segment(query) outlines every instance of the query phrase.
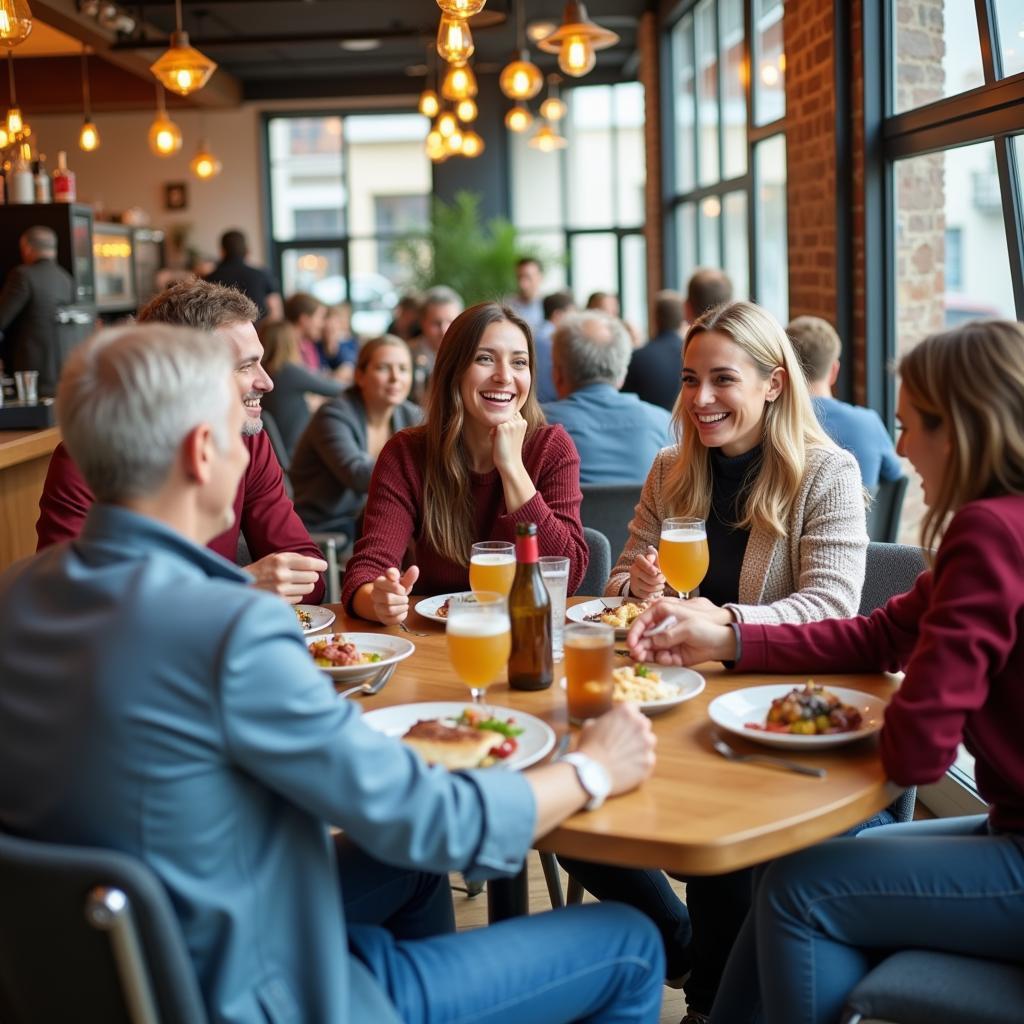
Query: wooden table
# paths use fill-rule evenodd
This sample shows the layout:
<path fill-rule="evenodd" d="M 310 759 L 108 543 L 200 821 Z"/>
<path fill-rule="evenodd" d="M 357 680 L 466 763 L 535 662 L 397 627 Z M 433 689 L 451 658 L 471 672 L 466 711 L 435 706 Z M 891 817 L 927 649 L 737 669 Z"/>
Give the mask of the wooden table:
<path fill-rule="evenodd" d="M 708 702 L 722 693 L 752 685 L 804 680 L 802 676 L 782 677 L 730 672 L 711 662 L 698 668 L 708 681 L 703 694 L 651 720 L 658 738 L 655 775 L 638 791 L 609 801 L 598 811 L 575 815 L 535 844 L 539 849 L 625 866 L 658 867 L 682 874 L 718 874 L 763 862 L 843 832 L 890 804 L 900 790 L 885 779 L 874 738 L 827 751 L 795 754 L 803 762 L 828 769 L 824 780 L 725 760 L 711 749 L 714 728 L 707 716 Z M 431 635 L 420 637 L 399 633 L 416 643 L 417 651 L 401 664 L 384 692 L 363 702 L 367 708 L 430 700 L 468 700 L 468 691 L 448 666 L 443 627 L 412 613 L 407 625 Z M 490 687 L 487 699 L 496 705 L 512 707 L 546 720 L 560 736 L 568 727 L 563 690 L 557 687 L 533 693 L 510 690 L 503 681 Z M 886 674 L 851 675 L 820 677 L 822 683 L 861 689 L 888 701 L 897 679 Z M 400 632 L 350 619 L 336 606 L 335 630 Z M 766 752 L 764 747 L 730 736 L 729 743 L 741 750 Z"/>
<path fill-rule="evenodd" d="M 61 439 L 58 427 L 24 431 L 0 431 L 0 572 L 16 560 L 33 553 L 36 548 L 35 524 L 39 514 L 39 501 L 51 454 Z"/>

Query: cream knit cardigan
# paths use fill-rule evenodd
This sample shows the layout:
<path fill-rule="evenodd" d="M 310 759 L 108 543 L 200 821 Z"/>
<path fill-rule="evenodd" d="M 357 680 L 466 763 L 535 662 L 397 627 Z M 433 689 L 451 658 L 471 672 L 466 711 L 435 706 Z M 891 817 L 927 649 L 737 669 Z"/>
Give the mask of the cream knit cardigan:
<path fill-rule="evenodd" d="M 725 605 L 737 621 L 768 624 L 809 622 L 830 618 L 848 618 L 857 614 L 863 582 L 868 541 L 864 497 L 858 465 L 850 453 L 833 445 L 808 449 L 804 479 L 789 514 L 784 537 L 777 537 L 763 529 L 752 527 L 742 564 L 738 588 L 739 603 Z M 645 552 L 648 544 L 658 547 L 661 521 L 674 514 L 663 501 L 663 478 L 680 451 L 677 445 L 660 450 L 648 475 L 630 527 L 630 537 L 610 577 L 605 593 L 609 595 L 625 594 L 629 583 L 629 568 L 637 554 Z"/>

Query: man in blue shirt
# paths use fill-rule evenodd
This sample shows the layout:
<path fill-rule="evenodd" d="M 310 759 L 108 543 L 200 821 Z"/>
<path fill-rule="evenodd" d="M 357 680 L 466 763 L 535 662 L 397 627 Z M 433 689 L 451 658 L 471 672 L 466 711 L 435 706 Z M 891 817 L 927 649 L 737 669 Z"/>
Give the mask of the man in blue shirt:
<path fill-rule="evenodd" d="M 540 261 L 534 257 L 523 257 L 517 262 L 516 269 L 517 292 L 505 300 L 506 305 L 513 309 L 528 325 L 533 332 L 537 331 L 544 319 L 544 314 L 541 296 L 544 270 Z"/>
<path fill-rule="evenodd" d="M 850 451 L 857 460 L 865 487 L 874 489 L 881 480 L 895 480 L 904 475 L 892 441 L 881 419 L 874 410 L 849 404 L 832 397 L 831 390 L 838 376 L 842 346 L 839 336 L 830 323 L 818 317 L 802 316 L 793 320 L 786 329 L 803 367 L 817 417 L 823 429 L 840 446 Z"/>
<path fill-rule="evenodd" d="M 572 437 L 580 456 L 580 484 L 643 482 L 658 450 L 672 443 L 670 413 L 660 407 L 641 401 L 636 395 L 620 393 L 633 348 L 628 333 L 620 320 L 594 310 L 567 316 L 553 336 L 553 376 L 559 400 L 542 406 L 548 422 L 561 424 Z"/>
<path fill-rule="evenodd" d="M 409 748 L 364 724 L 356 703 L 340 699 L 311 659 L 292 610 L 277 598 L 246 586 L 247 574 L 202 546 L 232 521 L 234 495 L 247 462 L 231 347 L 215 336 L 151 323 L 104 331 L 75 351 L 60 382 L 57 410 L 68 448 L 96 499 L 80 536 L 9 568 L 0 582 L 0 829 L 43 840 L 115 848 L 143 859 L 169 890 L 212 1024 L 268 1021 L 397 1024 L 398 1020 L 567 1021 L 578 1019 L 653 1022 L 658 1016 L 665 963 L 655 926 L 632 909 L 613 905 L 575 907 L 453 935 L 445 872 L 458 869 L 481 879 L 516 872 L 532 842 L 568 816 L 638 784 L 653 768 L 653 735 L 637 711 L 622 706 L 582 732 L 578 757 L 522 773 L 484 770 L 451 773 L 428 766 Z M 394 889 L 405 878 L 407 902 L 394 906 Z M 327 822 L 343 829 L 344 839 L 332 839 Z"/>
<path fill-rule="evenodd" d="M 576 312 L 575 300 L 569 291 L 559 291 L 546 296 L 543 301 L 544 320 L 536 330 L 534 334 L 535 364 L 535 388 L 537 401 L 542 404 L 555 401 L 558 397 L 554 384 L 552 365 L 553 336 L 558 327 L 566 316 Z"/>

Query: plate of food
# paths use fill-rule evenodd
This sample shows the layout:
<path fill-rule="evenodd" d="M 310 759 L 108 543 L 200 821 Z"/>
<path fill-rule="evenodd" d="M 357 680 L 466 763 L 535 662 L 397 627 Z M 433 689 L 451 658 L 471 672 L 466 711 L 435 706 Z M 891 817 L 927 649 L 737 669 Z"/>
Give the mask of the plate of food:
<path fill-rule="evenodd" d="M 438 595 L 420 600 L 415 606 L 415 612 L 425 618 L 446 625 L 449 601 L 452 597 L 463 597 L 471 595 L 471 591 Z"/>
<path fill-rule="evenodd" d="M 304 604 L 297 604 L 293 609 L 303 633 L 307 634 L 316 632 L 329 626 L 335 621 L 335 613 L 329 609 L 320 606 Z"/>
<path fill-rule="evenodd" d="M 484 710 L 466 702 L 421 702 L 376 709 L 363 713 L 366 724 L 413 747 L 429 763 L 440 764 L 452 770 L 500 765 L 509 769 L 518 770 L 538 762 L 554 748 L 556 734 L 545 722 L 531 715 L 511 709 L 487 705 Z"/>
<path fill-rule="evenodd" d="M 780 684 L 744 688 L 718 697 L 708 706 L 709 717 L 722 729 L 750 740 L 771 746 L 810 750 L 843 745 L 871 735 L 882 728 L 885 704 L 881 699 L 865 692 L 841 687 L 823 687 L 810 680 L 804 685 Z"/>
<path fill-rule="evenodd" d="M 405 638 L 386 634 L 349 632 L 325 634 L 307 639 L 307 646 L 315 662 L 320 669 L 334 678 L 354 683 L 375 675 L 379 669 L 403 660 L 411 655 L 415 649 L 415 645 Z"/>
<path fill-rule="evenodd" d="M 619 597 L 606 597 L 574 605 L 567 609 L 567 617 L 570 621 L 580 623 L 601 623 L 614 626 L 617 639 L 625 637 L 633 621 L 648 608 L 648 602 L 633 598 Z"/>
<path fill-rule="evenodd" d="M 617 703 L 635 703 L 640 711 L 650 716 L 658 714 L 695 697 L 704 690 L 706 683 L 704 677 L 691 669 L 678 667 L 653 667 L 637 663 L 618 667 L 613 670 L 613 700 Z M 567 684 L 566 679 L 562 678 L 559 684 L 564 691 Z"/>

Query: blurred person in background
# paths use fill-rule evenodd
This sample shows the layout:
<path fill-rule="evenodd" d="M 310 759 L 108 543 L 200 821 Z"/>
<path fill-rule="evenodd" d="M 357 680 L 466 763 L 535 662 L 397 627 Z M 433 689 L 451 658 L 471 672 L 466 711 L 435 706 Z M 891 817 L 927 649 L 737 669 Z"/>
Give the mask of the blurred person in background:
<path fill-rule="evenodd" d="M 449 326 L 463 310 L 464 304 L 460 295 L 448 286 L 438 285 L 424 294 L 420 317 L 421 334 L 411 345 L 414 369 L 412 400 L 423 406 L 426 402 L 429 382 L 442 340 Z"/>
<path fill-rule="evenodd" d="M 671 411 L 679 391 L 679 374 L 683 340 L 681 331 L 684 323 L 684 298 L 679 292 L 664 290 L 656 295 L 653 313 L 655 335 L 643 346 L 633 352 L 622 391 L 636 393 L 641 400 Z"/>
<path fill-rule="evenodd" d="M 616 318 L 620 317 L 620 305 L 618 296 L 614 293 L 602 291 L 595 291 L 588 297 L 585 309 L 599 311 Z"/>
<path fill-rule="evenodd" d="M 506 300 L 506 305 L 513 310 L 528 324 L 535 336 L 541 324 L 546 319 L 541 297 L 544 270 L 540 261 L 534 257 L 523 257 L 517 262 L 516 269 L 517 293 Z"/>
<path fill-rule="evenodd" d="M 394 311 L 393 318 L 387 329 L 386 334 L 399 337 L 409 343 L 420 334 L 420 319 L 422 307 L 422 297 L 415 293 L 407 293 L 401 297 Z"/>
<path fill-rule="evenodd" d="M 236 228 L 225 232 L 220 238 L 221 260 L 204 275 L 197 267 L 196 274 L 211 282 L 234 288 L 246 295 L 256 303 L 258 309 L 257 326 L 264 320 L 280 320 L 284 314 L 279 285 L 267 269 L 248 263 L 249 250 L 246 235 Z"/>
<path fill-rule="evenodd" d="M 339 380 L 346 384 L 351 383 L 359 349 L 359 340 L 351 328 L 352 306 L 346 301 L 334 306 L 328 307 L 325 314 L 323 332 L 318 345 L 322 370 L 331 372 Z"/>
<path fill-rule="evenodd" d="M 326 306 L 310 293 L 298 292 L 289 297 L 284 304 L 284 319 L 298 330 L 298 345 L 301 364 L 313 372 L 319 372 L 321 368 L 321 358 L 318 344 L 323 334 L 326 315 Z"/>
<path fill-rule="evenodd" d="M 575 301 L 570 291 L 559 291 L 545 297 L 543 301 L 544 319 L 534 335 L 536 366 L 536 375 L 535 384 L 537 401 L 541 403 L 553 402 L 559 397 L 555 388 L 552 370 L 552 353 L 553 335 L 566 316 L 576 311 Z"/>

